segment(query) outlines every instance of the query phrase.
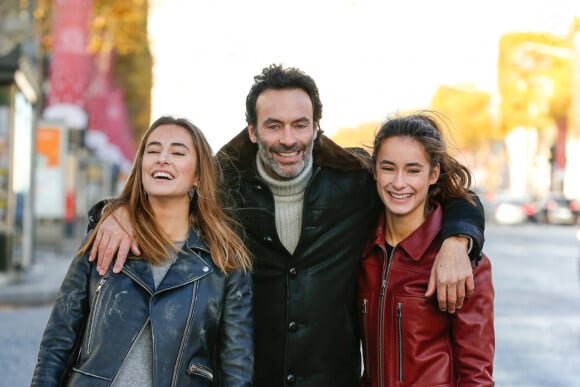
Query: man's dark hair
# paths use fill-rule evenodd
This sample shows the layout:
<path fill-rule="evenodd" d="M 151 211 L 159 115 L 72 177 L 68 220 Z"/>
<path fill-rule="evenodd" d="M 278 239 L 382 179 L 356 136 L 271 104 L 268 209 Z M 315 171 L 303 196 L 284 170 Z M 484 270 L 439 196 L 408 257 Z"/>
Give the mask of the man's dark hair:
<path fill-rule="evenodd" d="M 308 94 L 312 102 L 313 110 L 313 122 L 318 125 L 322 115 L 322 104 L 320 100 L 318 89 L 313 79 L 302 71 L 294 67 L 285 68 L 281 65 L 272 64 L 268 67 L 264 68 L 260 74 L 254 77 L 254 83 L 249 92 L 246 98 L 246 122 L 251 125 L 257 125 L 256 101 L 259 95 L 264 91 L 268 89 L 282 90 L 285 89 L 302 89 Z"/>

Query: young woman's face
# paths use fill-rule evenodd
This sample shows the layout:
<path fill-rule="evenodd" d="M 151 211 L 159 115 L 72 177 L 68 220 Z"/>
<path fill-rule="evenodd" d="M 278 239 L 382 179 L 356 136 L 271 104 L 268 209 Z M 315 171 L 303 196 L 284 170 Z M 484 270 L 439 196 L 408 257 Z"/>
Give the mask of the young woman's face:
<path fill-rule="evenodd" d="M 150 200 L 168 198 L 182 198 L 189 201 L 189 190 L 197 184 L 197 157 L 191 135 L 188 130 L 180 126 L 172 124 L 160 125 L 150 134 L 145 147 L 142 163 L 142 178 L 145 191 L 148 195 Z"/>
<path fill-rule="evenodd" d="M 436 182 L 439 176 L 439 165 L 431 169 L 429 158 L 422 144 L 410 137 L 398 136 L 388 138 L 382 141 L 377 154 L 374 171 L 378 193 L 384 203 L 387 213 L 399 217 L 412 217 L 423 221 L 429 186 Z"/>

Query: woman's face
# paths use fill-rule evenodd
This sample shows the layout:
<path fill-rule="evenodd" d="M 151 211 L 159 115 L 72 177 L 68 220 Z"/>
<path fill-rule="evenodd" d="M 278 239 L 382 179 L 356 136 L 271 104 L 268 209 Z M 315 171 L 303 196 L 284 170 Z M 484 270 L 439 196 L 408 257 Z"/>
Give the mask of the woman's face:
<path fill-rule="evenodd" d="M 384 204 L 388 214 L 407 219 L 411 218 L 423 221 L 429 186 L 438 180 L 440 167 L 431 168 L 428 156 L 422 144 L 413 138 L 404 136 L 389 137 L 382 141 L 377 153 L 376 161 L 374 167 L 374 174 L 378 193 Z"/>
<path fill-rule="evenodd" d="M 142 177 L 144 189 L 150 200 L 176 198 L 183 198 L 189 202 L 189 190 L 197 185 L 198 177 L 196 172 L 197 168 L 197 157 L 191 135 L 188 130 L 180 126 L 172 124 L 166 124 L 158 127 L 151 132 L 145 146 L 142 162 Z"/>

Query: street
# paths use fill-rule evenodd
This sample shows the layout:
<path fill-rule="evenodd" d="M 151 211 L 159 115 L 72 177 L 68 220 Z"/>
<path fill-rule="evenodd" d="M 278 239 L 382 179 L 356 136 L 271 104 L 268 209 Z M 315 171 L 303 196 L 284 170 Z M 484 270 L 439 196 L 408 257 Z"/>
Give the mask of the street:
<path fill-rule="evenodd" d="M 488 223 L 486 234 L 486 253 L 492 261 L 496 294 L 495 305 L 496 349 L 494 376 L 498 387 L 519 386 L 539 387 L 550 386 L 580 386 L 580 283 L 579 279 L 580 243 L 575 239 L 576 228 L 568 226 L 550 226 L 531 224 L 516 226 L 497 226 Z M 29 386 L 35 362 L 40 338 L 50 310 L 49 306 L 28 308 L 0 308 L 0 386 Z"/>

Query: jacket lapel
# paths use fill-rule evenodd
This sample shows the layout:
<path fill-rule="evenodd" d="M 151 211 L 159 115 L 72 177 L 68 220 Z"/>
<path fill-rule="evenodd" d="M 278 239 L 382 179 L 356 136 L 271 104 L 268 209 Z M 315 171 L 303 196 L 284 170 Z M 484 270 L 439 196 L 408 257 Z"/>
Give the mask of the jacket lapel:
<path fill-rule="evenodd" d="M 170 267 L 164 278 L 155 290 L 151 265 L 142 259 L 128 259 L 125 263 L 123 270 L 126 274 L 152 294 L 176 287 L 182 286 L 199 279 L 213 272 L 213 265 L 200 256 L 205 251 L 209 258 L 209 250 L 192 229 L 187 240 L 183 247 L 184 252 L 180 252 L 176 260 Z"/>

